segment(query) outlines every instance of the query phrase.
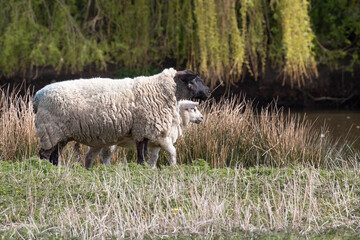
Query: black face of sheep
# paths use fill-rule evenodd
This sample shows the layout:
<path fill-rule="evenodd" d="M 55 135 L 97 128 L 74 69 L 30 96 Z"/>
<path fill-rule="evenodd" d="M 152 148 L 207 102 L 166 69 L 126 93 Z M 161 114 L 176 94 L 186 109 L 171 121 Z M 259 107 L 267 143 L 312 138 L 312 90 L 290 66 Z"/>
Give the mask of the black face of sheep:
<path fill-rule="evenodd" d="M 176 96 L 177 100 L 186 99 L 196 99 L 205 100 L 210 96 L 210 92 L 208 87 L 207 87 L 202 79 L 197 74 L 190 70 L 185 70 L 183 71 L 178 71 L 175 76 L 174 79 L 176 83 Z"/>

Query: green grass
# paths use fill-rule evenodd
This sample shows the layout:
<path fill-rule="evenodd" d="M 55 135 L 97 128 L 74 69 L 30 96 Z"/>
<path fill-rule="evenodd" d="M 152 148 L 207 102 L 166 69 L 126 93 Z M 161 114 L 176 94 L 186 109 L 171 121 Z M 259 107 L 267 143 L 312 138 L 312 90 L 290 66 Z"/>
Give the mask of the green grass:
<path fill-rule="evenodd" d="M 100 165 L 89 171 L 76 163 L 55 167 L 46 161 L 41 161 L 35 157 L 21 162 L 12 162 L 0 161 L 0 234 L 4 239 L 13 238 L 29 238 L 64 239 L 139 238 L 200 239 L 204 238 L 235 239 L 300 239 L 309 237 L 319 239 L 352 238 L 360 234 L 360 192 L 359 169 L 344 169 L 322 170 L 310 167 L 296 166 L 284 168 L 255 167 L 246 169 L 237 167 L 216 169 L 211 168 L 205 161 L 199 160 L 190 165 L 181 165 L 174 168 L 166 167 L 155 170 L 132 163 L 115 165 L 107 168 Z"/>

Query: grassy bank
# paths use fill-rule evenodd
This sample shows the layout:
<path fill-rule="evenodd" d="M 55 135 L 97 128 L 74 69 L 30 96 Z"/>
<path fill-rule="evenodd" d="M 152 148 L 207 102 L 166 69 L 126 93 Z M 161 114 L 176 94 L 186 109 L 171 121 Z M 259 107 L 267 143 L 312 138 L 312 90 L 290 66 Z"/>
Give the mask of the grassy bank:
<path fill-rule="evenodd" d="M 23 162 L 0 162 L 0 234 L 6 238 L 87 238 L 170 238 L 181 237 L 204 238 L 233 238 L 277 236 L 284 239 L 311 236 L 323 239 L 327 236 L 331 239 L 336 236 L 345 237 L 355 236 L 360 233 L 360 194 L 359 169 L 341 169 L 329 171 L 321 170 L 310 167 L 295 166 L 287 168 L 272 168 L 264 167 L 211 169 L 205 161 L 197 161 L 191 165 L 184 165 L 173 168 L 168 167 L 161 170 L 154 170 L 131 163 L 118 165 L 107 168 L 100 166 L 88 171 L 77 164 L 70 164 L 66 166 L 54 167 L 50 163 L 33 158 Z"/>
<path fill-rule="evenodd" d="M 318 131 L 308 122 L 284 112 L 272 105 L 257 112 L 251 103 L 237 97 L 219 102 L 209 101 L 200 105 L 205 119 L 200 125 L 192 124 L 177 143 L 178 166 L 174 168 L 167 167 L 167 155 L 162 153 L 159 168 L 155 170 L 135 164 L 134 150 L 118 149 L 112 160 L 113 167 L 106 168 L 98 164 L 88 172 L 80 163 L 76 163 L 77 156 L 71 144 L 64 150 L 60 166 L 56 167 L 35 157 L 39 148 L 34 122 L 31 91 L 21 97 L 17 93 L 2 90 L 0 102 L 0 236 L 4 238 L 48 238 L 59 239 L 80 238 L 84 239 L 121 238 L 218 238 L 222 239 L 262 238 L 295 239 L 308 237 L 322 239 L 347 238 L 352 239 L 360 234 L 360 207 L 359 155 L 349 145 L 332 140 L 325 129 Z"/>

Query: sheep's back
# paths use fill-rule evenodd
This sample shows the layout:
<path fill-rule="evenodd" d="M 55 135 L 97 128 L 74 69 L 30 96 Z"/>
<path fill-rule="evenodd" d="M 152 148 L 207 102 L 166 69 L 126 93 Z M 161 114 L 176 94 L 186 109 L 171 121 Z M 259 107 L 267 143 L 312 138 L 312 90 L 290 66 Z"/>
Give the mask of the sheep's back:
<path fill-rule="evenodd" d="M 134 92 L 136 107 L 133 113 L 134 120 L 133 124 L 132 135 L 135 141 L 140 141 L 145 137 L 152 141 L 156 141 L 157 138 L 162 137 L 169 132 L 171 128 L 172 120 L 177 113 L 176 110 L 176 96 L 175 98 L 176 85 L 172 77 L 167 76 L 163 74 L 159 74 L 152 77 L 144 78 L 135 78 Z"/>
<path fill-rule="evenodd" d="M 132 91 L 133 81 L 129 79 L 121 80 L 104 79 L 96 78 L 98 79 L 78 80 L 62 82 L 49 85 L 38 92 L 35 97 L 34 102 L 34 106 L 36 105 L 37 112 L 35 121 L 42 147 L 48 149 L 58 142 L 64 140 L 75 140 L 81 143 L 91 146 L 95 146 L 104 145 L 110 143 L 116 143 L 117 139 L 129 134 L 132 127 L 132 113 L 134 98 Z"/>

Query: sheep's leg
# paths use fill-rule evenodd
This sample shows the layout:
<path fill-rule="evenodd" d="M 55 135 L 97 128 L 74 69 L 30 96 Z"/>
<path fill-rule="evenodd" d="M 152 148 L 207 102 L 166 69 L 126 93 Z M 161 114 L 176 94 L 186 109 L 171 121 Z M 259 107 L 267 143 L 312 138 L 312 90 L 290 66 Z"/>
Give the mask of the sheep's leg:
<path fill-rule="evenodd" d="M 144 165 L 145 158 L 146 154 L 147 148 L 148 139 L 144 138 L 144 140 L 139 142 L 136 142 L 137 151 L 138 159 L 138 164 L 143 165 Z"/>
<path fill-rule="evenodd" d="M 144 160 L 145 160 L 147 155 L 148 149 L 148 139 L 145 139 L 146 143 L 145 141 L 144 150 Z"/>
<path fill-rule="evenodd" d="M 52 152 L 54 149 L 52 148 L 48 150 L 42 149 L 42 147 L 39 151 L 39 155 L 38 153 L 40 159 L 44 159 L 49 160 L 50 158 L 50 156 Z"/>
<path fill-rule="evenodd" d="M 103 147 L 100 152 L 100 159 L 101 163 L 102 163 L 107 166 L 110 166 L 111 164 L 111 162 L 110 161 L 112 156 L 116 149 L 116 145 L 111 146 Z"/>
<path fill-rule="evenodd" d="M 80 144 L 77 142 L 74 146 L 74 150 L 78 155 L 78 157 L 77 162 L 81 162 L 82 159 L 81 158 Z"/>
<path fill-rule="evenodd" d="M 85 156 L 85 168 L 88 169 L 93 167 L 93 165 L 95 158 L 99 153 L 101 149 L 102 148 L 96 148 L 90 147 Z"/>
<path fill-rule="evenodd" d="M 152 168 L 156 168 L 156 164 L 158 159 L 158 155 L 160 150 L 160 147 L 152 147 L 150 148 L 149 146 L 149 163 Z"/>
<path fill-rule="evenodd" d="M 59 158 L 61 155 L 62 150 L 66 145 L 69 142 L 67 141 L 62 141 L 58 143 L 52 148 L 53 150 L 50 155 L 49 160 L 53 165 L 58 165 L 59 159 Z"/>
<path fill-rule="evenodd" d="M 169 138 L 165 138 L 164 140 L 159 142 L 160 146 L 166 151 L 170 154 L 170 166 L 174 166 L 176 163 L 176 149 L 173 145 L 172 140 Z"/>

